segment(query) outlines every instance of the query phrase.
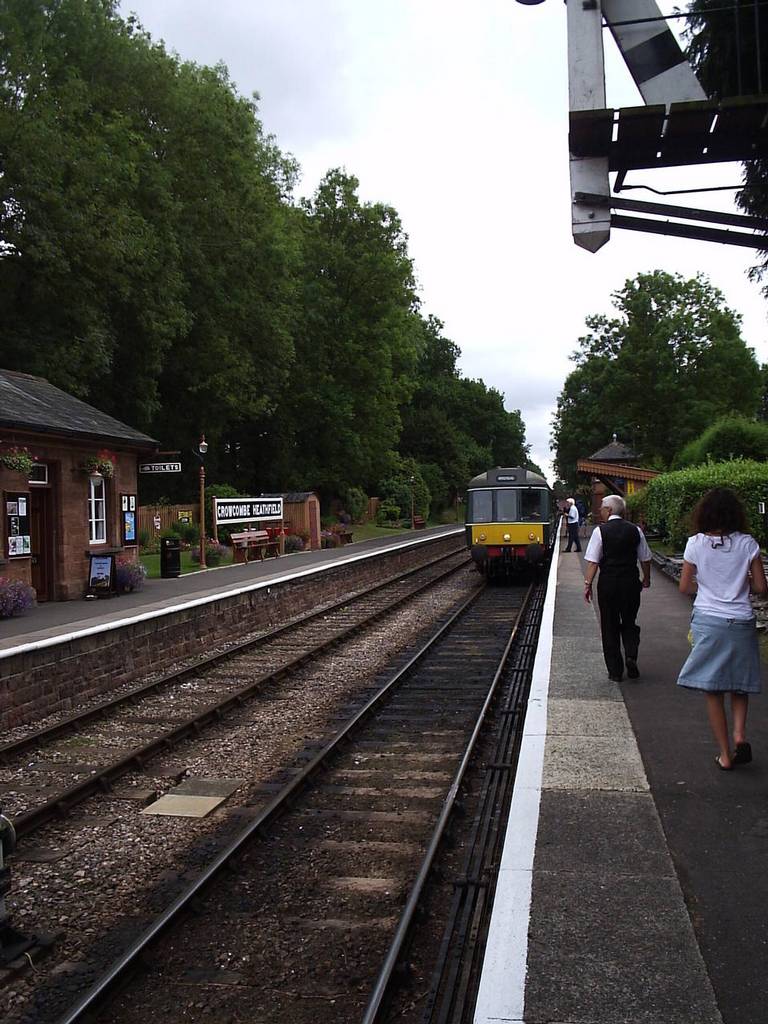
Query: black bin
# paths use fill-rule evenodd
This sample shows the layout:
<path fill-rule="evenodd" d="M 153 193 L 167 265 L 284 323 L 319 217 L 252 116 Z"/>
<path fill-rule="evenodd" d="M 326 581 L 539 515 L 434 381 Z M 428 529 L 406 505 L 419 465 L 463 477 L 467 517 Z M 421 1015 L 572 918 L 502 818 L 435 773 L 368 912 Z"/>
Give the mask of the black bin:
<path fill-rule="evenodd" d="M 161 578 L 178 578 L 181 573 L 181 542 L 180 538 L 161 538 L 160 545 L 160 574 Z"/>

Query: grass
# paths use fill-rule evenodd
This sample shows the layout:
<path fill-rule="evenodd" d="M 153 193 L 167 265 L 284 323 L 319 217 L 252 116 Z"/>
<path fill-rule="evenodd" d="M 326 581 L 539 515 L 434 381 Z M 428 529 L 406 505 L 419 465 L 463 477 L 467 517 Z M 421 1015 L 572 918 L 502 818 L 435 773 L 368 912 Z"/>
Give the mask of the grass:
<path fill-rule="evenodd" d="M 148 578 L 153 579 L 160 579 L 160 555 L 159 554 L 141 554 L 140 560 L 147 570 Z M 200 566 L 198 562 L 193 562 L 189 551 L 181 551 L 181 574 L 183 575 L 200 571 Z M 232 558 L 231 553 L 221 564 L 232 564 Z"/>
<path fill-rule="evenodd" d="M 412 533 L 410 526 L 388 527 L 380 527 L 373 523 L 352 524 L 353 543 L 381 537 L 390 537 L 396 535 Z M 140 554 L 140 560 L 147 570 L 148 578 L 153 579 L 160 579 L 160 554 Z M 198 563 L 192 561 L 190 551 L 181 551 L 181 574 L 184 575 L 200 571 L 200 567 Z M 232 564 L 232 553 L 220 564 L 225 565 Z M 435 525 L 433 522 L 426 525 Z"/>

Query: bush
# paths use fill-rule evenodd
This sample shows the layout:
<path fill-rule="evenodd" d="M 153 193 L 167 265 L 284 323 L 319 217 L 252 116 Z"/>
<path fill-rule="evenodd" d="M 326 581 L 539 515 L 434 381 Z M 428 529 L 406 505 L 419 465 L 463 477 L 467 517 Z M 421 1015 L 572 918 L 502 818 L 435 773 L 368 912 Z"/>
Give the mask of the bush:
<path fill-rule="evenodd" d="M 359 523 L 363 521 L 368 507 L 368 497 L 361 488 L 352 486 L 347 489 L 344 496 L 344 503 L 351 517 L 353 523 Z"/>
<path fill-rule="evenodd" d="M 391 525 L 399 520 L 401 512 L 400 506 L 385 498 L 379 503 L 376 514 L 376 519 L 377 525 L 384 526 Z"/>
<path fill-rule="evenodd" d="M 687 538 L 692 532 L 691 518 L 694 507 L 705 492 L 714 487 L 730 487 L 744 503 L 749 529 L 762 547 L 768 545 L 768 534 L 764 517 L 758 513 L 758 502 L 768 500 L 768 465 L 751 460 L 733 460 L 725 462 L 714 463 L 664 474 L 652 480 L 647 486 L 639 508 L 644 508 L 645 519 L 649 528 L 657 531 L 675 547 L 682 550 Z M 632 497 L 630 507 L 634 518 L 639 503 Z"/>
<path fill-rule="evenodd" d="M 188 545 L 199 545 L 200 537 L 199 525 L 191 522 L 187 523 L 181 521 L 177 521 L 172 524 L 171 529 L 175 535 L 179 537 L 182 542 Z"/>
<path fill-rule="evenodd" d="M 675 459 L 675 468 L 681 468 L 703 464 L 707 462 L 721 462 L 739 458 L 760 461 L 768 459 L 768 424 L 752 421 L 740 416 L 733 415 L 720 418 L 696 439 L 685 446 Z"/>
<path fill-rule="evenodd" d="M 23 581 L 15 580 L 5 577 L 0 577 L 0 618 L 7 618 L 27 610 L 36 604 L 36 593 L 34 589 Z"/>
<path fill-rule="evenodd" d="M 419 471 L 430 494 L 430 508 L 433 516 L 438 517 L 442 511 L 450 506 L 450 497 L 448 484 L 440 467 L 433 463 L 419 463 Z"/>
<path fill-rule="evenodd" d="M 383 504 L 388 503 L 398 506 L 401 516 L 410 518 L 412 506 L 415 514 L 419 515 L 426 519 L 429 517 L 430 505 L 430 492 L 414 462 L 414 467 L 412 471 L 404 472 L 381 482 L 379 491 Z"/>
<path fill-rule="evenodd" d="M 209 567 L 215 567 L 221 564 L 227 555 L 229 550 L 226 546 L 211 541 L 207 541 L 205 548 L 206 565 Z M 200 562 L 200 545 L 192 549 L 191 554 L 192 561 L 196 563 Z"/>
<path fill-rule="evenodd" d="M 150 530 L 143 529 L 138 532 L 138 541 L 140 549 L 149 549 L 152 542 L 151 539 Z"/>
<path fill-rule="evenodd" d="M 116 564 L 116 587 L 119 593 L 126 593 L 142 589 L 147 573 L 145 566 L 138 562 L 123 558 L 118 557 Z"/>
<path fill-rule="evenodd" d="M 286 554 L 303 551 L 305 546 L 304 542 L 301 536 L 297 534 L 290 534 L 285 537 L 284 544 L 284 550 Z"/>

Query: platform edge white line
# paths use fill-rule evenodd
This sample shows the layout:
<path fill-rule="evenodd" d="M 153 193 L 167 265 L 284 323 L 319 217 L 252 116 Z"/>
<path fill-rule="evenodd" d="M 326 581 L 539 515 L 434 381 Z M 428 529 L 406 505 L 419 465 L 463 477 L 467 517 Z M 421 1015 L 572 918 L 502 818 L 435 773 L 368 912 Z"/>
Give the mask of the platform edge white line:
<path fill-rule="evenodd" d="M 542 712 L 545 718 L 550 678 L 557 576 L 559 563 L 559 546 L 556 542 L 549 574 L 528 703 L 536 702 L 538 712 L 530 724 L 527 715 L 521 744 L 517 779 L 526 779 L 524 784 L 514 788 L 501 862 L 473 1019 L 474 1024 L 497 1024 L 501 1021 L 524 1023 L 528 935 L 536 838 L 538 828 L 545 745 L 540 726 Z"/>
<path fill-rule="evenodd" d="M 158 608 L 121 619 L 35 641 L 0 649 L 0 660 L 90 636 L 198 607 L 218 601 L 314 574 L 354 562 L 399 550 L 440 537 L 448 537 L 460 533 L 460 529 L 447 531 L 429 538 L 413 539 L 384 548 L 322 563 L 300 571 L 290 572 L 253 583 L 224 590 L 167 607 Z"/>

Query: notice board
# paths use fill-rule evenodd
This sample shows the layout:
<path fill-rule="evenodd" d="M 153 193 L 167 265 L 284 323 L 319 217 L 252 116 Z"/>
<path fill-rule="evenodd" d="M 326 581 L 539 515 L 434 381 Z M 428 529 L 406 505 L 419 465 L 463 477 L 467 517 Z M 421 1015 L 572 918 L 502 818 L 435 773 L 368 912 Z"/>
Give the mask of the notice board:
<path fill-rule="evenodd" d="M 31 555 L 30 509 L 29 492 L 5 492 L 5 521 L 6 553 L 9 558 L 27 557 Z"/>

